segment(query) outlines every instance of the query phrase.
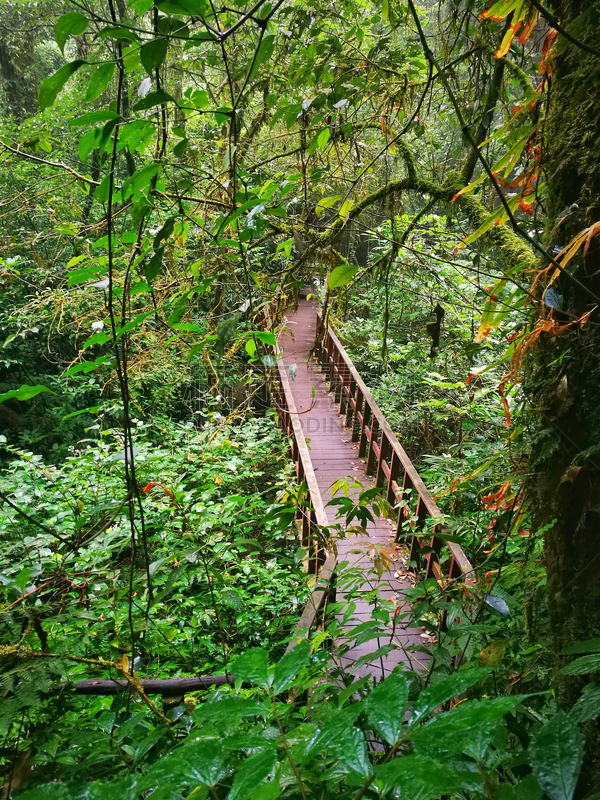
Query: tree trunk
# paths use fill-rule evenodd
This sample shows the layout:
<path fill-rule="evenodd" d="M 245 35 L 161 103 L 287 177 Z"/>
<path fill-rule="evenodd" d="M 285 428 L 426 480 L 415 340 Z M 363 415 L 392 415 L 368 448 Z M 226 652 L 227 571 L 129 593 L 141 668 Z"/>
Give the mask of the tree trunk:
<path fill-rule="evenodd" d="M 545 562 L 548 578 L 548 604 L 556 667 L 565 665 L 564 649 L 574 642 L 600 636 L 600 401 L 600 315 L 596 310 L 584 327 L 576 324 L 560 337 L 540 337 L 525 386 L 532 402 L 533 414 L 532 462 L 528 487 L 538 527 L 549 526 L 545 534 Z M 544 131 L 543 162 L 548 179 L 546 244 L 550 251 L 559 252 L 576 234 L 600 219 L 600 59 L 558 35 L 554 49 L 549 109 Z M 600 296 L 600 236 L 593 238 L 586 255 L 582 246 L 569 268 L 586 290 L 562 278 L 558 285 L 564 296 L 562 311 L 552 311 L 554 317 L 566 322 L 578 319 L 597 305 L 592 295 Z M 597 48 L 600 19 L 600 0 L 560 0 L 552 10 L 562 25 L 577 40 Z M 600 783 L 600 724 L 588 723 L 586 759 L 579 789 L 582 797 Z M 567 710 L 577 698 L 587 677 L 556 678 L 555 688 L 559 705 Z M 551 308 L 544 306 L 544 316 L 548 316 Z"/>

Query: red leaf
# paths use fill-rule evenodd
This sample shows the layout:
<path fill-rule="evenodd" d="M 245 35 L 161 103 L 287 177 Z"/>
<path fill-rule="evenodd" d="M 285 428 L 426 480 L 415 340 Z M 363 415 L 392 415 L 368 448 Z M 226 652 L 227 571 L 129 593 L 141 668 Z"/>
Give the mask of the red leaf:
<path fill-rule="evenodd" d="M 156 486 L 161 487 L 166 494 L 173 500 L 175 499 L 171 491 L 166 488 L 161 482 L 155 482 L 151 481 L 142 489 L 143 493 L 147 494 Z"/>

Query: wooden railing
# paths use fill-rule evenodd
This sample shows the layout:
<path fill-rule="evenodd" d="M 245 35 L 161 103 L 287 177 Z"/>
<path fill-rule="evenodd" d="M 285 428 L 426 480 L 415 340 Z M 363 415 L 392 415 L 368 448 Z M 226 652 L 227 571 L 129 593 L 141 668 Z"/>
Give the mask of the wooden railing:
<path fill-rule="evenodd" d="M 329 326 L 315 352 L 346 425 L 352 432 L 352 440 L 359 443 L 359 456 L 367 461 L 367 474 L 376 476 L 377 485 L 383 488 L 388 501 L 393 505 L 399 505 L 396 540 L 410 539 L 410 560 L 417 565 L 416 570 L 424 569 L 425 577 L 434 577 L 440 582 L 446 579 L 461 579 L 467 583 L 474 583 L 473 567 L 459 545 L 440 536 L 448 527 L 444 525 L 442 515 L 411 461 L 393 432 L 335 333 Z M 443 545 L 448 547 L 450 554 L 449 562 L 441 564 L 440 557 Z M 424 535 L 425 519 L 432 518 L 434 524 L 430 535 Z M 317 314 L 317 331 L 322 330 L 322 318 Z"/>
<path fill-rule="evenodd" d="M 301 543 L 308 551 L 308 572 L 316 576 L 313 589 L 296 628 L 297 633 L 312 629 L 322 613 L 327 601 L 335 598 L 335 576 L 336 556 L 329 546 L 327 531 L 329 523 L 324 508 L 309 452 L 291 390 L 287 369 L 282 358 L 278 356 L 276 375 L 271 390 L 278 412 L 282 428 L 289 437 L 291 453 L 301 494 L 298 499 L 298 519 Z"/>

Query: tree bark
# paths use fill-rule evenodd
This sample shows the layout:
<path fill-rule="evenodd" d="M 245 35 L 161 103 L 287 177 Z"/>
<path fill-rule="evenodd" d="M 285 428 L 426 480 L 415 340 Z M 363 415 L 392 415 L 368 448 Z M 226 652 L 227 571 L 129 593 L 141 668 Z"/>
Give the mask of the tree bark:
<path fill-rule="evenodd" d="M 528 490 L 534 508 L 536 527 L 549 526 L 544 535 L 544 555 L 548 581 L 547 597 L 556 668 L 566 664 L 565 649 L 574 642 L 600 636 L 600 382 L 600 317 L 595 310 L 584 328 L 576 324 L 560 337 L 541 337 L 532 358 L 525 387 L 531 399 L 533 420 L 532 457 Z M 576 234 L 600 219 L 600 60 L 559 35 L 554 49 L 549 109 L 544 131 L 543 160 L 548 182 L 546 243 L 548 250 L 565 247 Z M 559 0 L 552 9 L 562 24 L 576 40 L 595 46 L 600 25 L 600 0 Z M 587 724 L 586 758 L 577 795 L 583 797 L 600 783 L 600 724 L 596 721 Z M 583 246 L 568 268 L 589 291 L 600 293 L 600 236 L 593 239 L 586 255 Z M 562 311 L 551 310 L 555 318 L 573 321 L 592 309 L 595 304 L 584 290 L 563 280 L 558 285 L 564 296 Z M 577 698 L 587 678 L 556 677 L 555 686 L 559 706 L 568 709 Z M 546 317 L 550 314 L 549 306 L 541 306 Z"/>

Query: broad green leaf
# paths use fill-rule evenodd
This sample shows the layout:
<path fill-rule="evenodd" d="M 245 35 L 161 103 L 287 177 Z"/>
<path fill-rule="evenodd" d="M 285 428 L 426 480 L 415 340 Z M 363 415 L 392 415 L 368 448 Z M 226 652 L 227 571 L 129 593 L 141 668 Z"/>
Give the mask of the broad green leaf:
<path fill-rule="evenodd" d="M 332 717 L 320 728 L 318 729 L 306 748 L 305 753 L 305 759 L 320 752 L 325 748 L 334 744 L 355 721 L 363 710 L 363 703 L 355 703 L 345 707 L 334 713 Z"/>
<path fill-rule="evenodd" d="M 275 335 L 271 332 L 267 331 L 257 331 L 253 334 L 263 343 L 272 346 L 276 346 L 277 343 Z"/>
<path fill-rule="evenodd" d="M 329 126 L 321 131 L 318 135 L 317 140 L 317 145 L 320 150 L 324 149 L 329 140 L 331 136 L 331 132 Z"/>
<path fill-rule="evenodd" d="M 350 200 L 346 200 L 342 205 L 339 211 L 339 217 L 345 221 L 347 220 L 350 212 L 352 208 L 353 204 Z"/>
<path fill-rule="evenodd" d="M 225 748 L 223 742 L 219 740 L 201 740 L 184 745 L 180 752 L 188 766 L 186 770 L 190 778 L 213 787 L 219 780 L 223 766 L 225 754 Z"/>
<path fill-rule="evenodd" d="M 531 767 L 541 787 L 552 800 L 572 800 L 583 759 L 583 736 L 577 724 L 569 715 L 560 711 L 539 731 L 529 749 Z"/>
<path fill-rule="evenodd" d="M 55 394 L 53 391 L 42 385 L 28 386 L 30 385 L 25 384 L 18 389 L 9 391 L 0 395 L 0 404 L 8 400 L 13 399 L 21 401 L 29 400 L 39 394 L 45 392 Z"/>
<path fill-rule="evenodd" d="M 160 230 L 156 235 L 154 239 L 153 244 L 155 250 L 160 246 L 163 241 L 169 238 L 173 232 L 175 224 L 176 217 L 172 216 L 165 222 Z"/>
<path fill-rule="evenodd" d="M 419 720 L 430 714 L 439 706 L 467 690 L 490 672 L 488 668 L 472 668 L 456 672 L 440 679 L 421 692 L 411 714 L 410 723 L 412 725 Z"/>
<path fill-rule="evenodd" d="M 122 188 L 124 200 L 135 194 L 143 191 L 149 188 L 153 178 L 158 174 L 159 164 L 151 163 L 135 171 L 133 175 L 125 181 Z"/>
<path fill-rule="evenodd" d="M 155 69 L 160 67 L 166 57 L 168 45 L 166 38 L 159 38 L 148 42 L 141 47 L 140 54 L 140 59 L 143 66 L 147 73 L 152 76 Z"/>
<path fill-rule="evenodd" d="M 266 706 L 260 701 L 233 696 L 231 697 L 219 698 L 218 700 L 201 704 L 194 712 L 194 720 L 199 723 L 210 721 L 219 722 L 224 721 L 228 724 L 237 719 L 252 717 L 265 717 L 267 713 Z"/>
<path fill-rule="evenodd" d="M 566 654 L 570 654 L 589 653 L 600 652 L 600 638 L 592 639 L 575 643 L 569 647 L 563 652 Z"/>
<path fill-rule="evenodd" d="M 250 756 L 244 762 L 241 768 L 237 773 L 233 781 L 232 787 L 227 797 L 228 800 L 244 800 L 252 794 L 263 780 L 268 777 L 271 772 L 277 764 L 277 750 L 273 747 L 268 747 L 263 750 Z"/>
<path fill-rule="evenodd" d="M 426 754 L 434 754 L 438 752 L 464 752 L 477 760 L 484 757 L 491 740 L 502 717 L 520 704 L 522 698 L 518 696 L 469 701 L 448 712 L 436 715 L 431 721 L 415 730 L 411 737 L 415 748 Z"/>
<path fill-rule="evenodd" d="M 92 101 L 98 98 L 107 87 L 111 80 L 114 73 L 115 63 L 106 63 L 99 66 L 92 74 L 89 80 L 86 92 L 86 101 Z"/>
<path fill-rule="evenodd" d="M 389 677 L 377 685 L 365 700 L 365 708 L 370 722 L 389 744 L 393 744 L 398 741 L 401 735 L 408 697 L 409 683 L 404 676 L 395 674 Z"/>
<path fill-rule="evenodd" d="M 71 35 L 76 36 L 82 34 L 87 28 L 89 23 L 86 16 L 78 12 L 70 12 L 61 16 L 55 24 L 55 39 L 61 51 L 64 55 L 64 47 L 69 36 Z"/>
<path fill-rule="evenodd" d="M 145 267 L 145 275 L 148 282 L 151 283 L 157 277 L 161 270 L 162 266 L 162 261 L 164 252 L 164 248 L 158 248 L 154 253 L 150 260 L 147 263 Z"/>
<path fill-rule="evenodd" d="M 576 659 L 560 670 L 561 674 L 568 675 L 580 675 L 600 671 L 600 653 L 583 656 Z"/>
<path fill-rule="evenodd" d="M 256 350 L 256 343 L 254 339 L 250 339 L 246 342 L 245 346 L 245 350 L 252 359 L 254 357 Z"/>
<path fill-rule="evenodd" d="M 249 81 L 253 80 L 257 73 L 260 66 L 268 60 L 270 59 L 274 51 L 275 43 L 275 36 L 271 34 L 264 36 L 259 47 L 254 63 L 248 78 Z"/>
<path fill-rule="evenodd" d="M 359 268 L 356 266 L 345 264 L 334 268 L 328 276 L 328 285 L 330 290 L 346 285 L 352 278 L 355 275 Z"/>
<path fill-rule="evenodd" d="M 173 148 L 173 154 L 178 158 L 182 158 L 189 144 L 189 141 L 186 137 L 176 144 Z"/>
<path fill-rule="evenodd" d="M 315 209 L 317 216 L 319 216 L 325 208 L 331 208 L 338 200 L 342 199 L 342 195 L 335 195 L 328 197 L 324 197 L 320 199 Z"/>
<path fill-rule="evenodd" d="M 115 40 L 116 42 L 121 41 L 129 42 L 132 41 L 141 42 L 140 36 L 134 31 L 122 26 L 109 26 L 99 31 L 98 36 L 102 39 L 110 38 Z"/>
<path fill-rule="evenodd" d="M 354 726 L 349 726 L 343 732 L 334 742 L 334 751 L 339 759 L 345 767 L 354 771 L 364 778 L 368 778 L 372 773 L 372 767 L 369 761 L 367 750 L 367 744 L 363 732 Z"/>
<path fill-rule="evenodd" d="M 231 588 L 226 588 L 221 591 L 221 598 L 224 603 L 229 606 L 233 608 L 237 611 L 241 611 L 244 607 L 243 602 L 239 594 L 235 589 Z"/>
<path fill-rule="evenodd" d="M 505 600 L 501 597 L 497 595 L 492 595 L 486 594 L 484 598 L 486 604 L 502 615 L 509 615 L 510 611 L 509 607 Z"/>
<path fill-rule="evenodd" d="M 264 688 L 269 688 L 272 678 L 269 674 L 268 665 L 268 656 L 267 651 L 261 648 L 250 648 L 231 663 L 229 668 L 231 673 L 237 678 L 241 678 L 245 681 L 256 684 Z"/>
<path fill-rule="evenodd" d="M 272 687 L 275 694 L 279 694 L 290 686 L 300 671 L 308 662 L 310 656 L 311 648 L 310 642 L 304 640 L 291 649 L 282 657 L 273 670 L 273 680 Z"/>
<path fill-rule="evenodd" d="M 166 92 L 162 91 L 156 91 L 150 93 L 141 99 L 133 106 L 133 110 L 136 111 L 146 110 L 158 105 L 170 102 L 176 102 L 172 96 Z"/>
<path fill-rule="evenodd" d="M 155 4 L 157 8 L 167 14 L 173 14 L 183 16 L 197 16 L 201 17 L 205 15 L 208 9 L 208 4 L 203 0 L 155 0 Z"/>
<path fill-rule="evenodd" d="M 105 109 L 95 111 L 86 113 L 78 117 L 71 119 L 68 123 L 70 127 L 79 127 L 100 122 L 106 122 L 112 120 L 118 119 L 119 115 L 115 112 Z"/>
<path fill-rule="evenodd" d="M 399 788 L 401 797 L 410 800 L 435 800 L 441 795 L 450 795 L 461 787 L 455 773 L 450 768 L 424 756 L 416 756 L 412 755 L 398 757 L 386 764 L 375 767 L 375 778 L 382 781 L 385 789 Z"/>
<path fill-rule="evenodd" d="M 157 130 L 151 121 L 145 120 L 137 120 L 122 126 L 119 135 L 119 141 L 118 148 L 127 147 L 132 154 L 136 149 L 143 149 L 150 141 Z"/>
<path fill-rule="evenodd" d="M 584 688 L 582 694 L 572 708 L 570 714 L 575 720 L 581 723 L 592 719 L 596 719 L 600 714 L 600 686 L 596 684 L 587 684 Z"/>
<path fill-rule="evenodd" d="M 218 782 L 222 775 L 225 756 L 225 748 L 223 742 L 212 739 L 201 739 L 197 742 L 194 737 L 192 741 L 165 758 L 158 761 L 142 779 L 138 790 L 146 791 L 148 788 L 161 787 L 199 786 L 197 785 L 213 786 Z"/>
<path fill-rule="evenodd" d="M 41 110 L 45 109 L 52 106 L 58 94 L 62 89 L 68 80 L 86 61 L 79 59 L 64 65 L 52 75 L 42 82 L 39 91 L 38 100 Z"/>

